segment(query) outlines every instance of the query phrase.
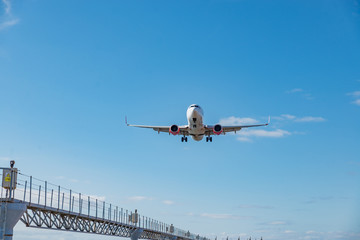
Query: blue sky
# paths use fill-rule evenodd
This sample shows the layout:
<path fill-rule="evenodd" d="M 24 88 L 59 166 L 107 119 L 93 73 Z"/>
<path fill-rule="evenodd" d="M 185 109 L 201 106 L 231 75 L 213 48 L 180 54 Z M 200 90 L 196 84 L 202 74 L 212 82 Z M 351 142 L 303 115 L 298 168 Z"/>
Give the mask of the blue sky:
<path fill-rule="evenodd" d="M 140 213 L 212 238 L 225 239 L 227 235 L 232 239 L 252 237 L 268 239 L 335 239 L 354 240 L 360 238 L 360 161 L 359 157 L 360 83 L 360 2 L 351 0 L 279 1 L 216 0 L 202 1 L 17 1 L 2 0 L 0 22 L 0 159 L 3 167 L 13 158 L 22 172 L 85 193 L 105 197 L 107 201 L 129 209 L 138 209 Z M 236 135 L 214 137 L 213 143 L 195 142 L 181 143 L 180 138 L 144 129 L 127 128 L 124 123 L 125 114 L 133 124 L 179 125 L 186 124 L 185 110 L 194 102 L 204 108 L 206 124 L 227 123 L 267 122 L 267 115 L 272 117 L 271 125 L 265 128 L 240 132 Z M 15 239 L 98 239 L 97 236 L 25 228 L 20 222 L 15 229 Z"/>

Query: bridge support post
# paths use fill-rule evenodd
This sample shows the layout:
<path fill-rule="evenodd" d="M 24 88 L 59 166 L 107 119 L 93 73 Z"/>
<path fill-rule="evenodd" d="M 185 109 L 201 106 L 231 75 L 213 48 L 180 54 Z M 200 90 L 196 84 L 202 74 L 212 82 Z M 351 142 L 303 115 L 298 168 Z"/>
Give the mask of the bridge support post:
<path fill-rule="evenodd" d="M 0 205 L 0 240 L 12 240 L 13 234 L 13 229 L 16 224 L 19 220 L 27 208 L 25 204 L 23 203 L 5 202 L 1 202 Z"/>
<path fill-rule="evenodd" d="M 138 240 L 141 234 L 143 233 L 144 229 L 139 228 L 137 229 L 136 229 L 131 232 L 131 237 L 130 235 L 131 240 Z"/>

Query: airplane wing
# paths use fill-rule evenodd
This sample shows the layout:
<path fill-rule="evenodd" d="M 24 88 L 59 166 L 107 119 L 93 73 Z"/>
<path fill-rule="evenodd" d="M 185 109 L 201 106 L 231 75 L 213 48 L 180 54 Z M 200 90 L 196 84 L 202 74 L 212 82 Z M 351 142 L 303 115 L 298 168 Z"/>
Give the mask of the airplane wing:
<path fill-rule="evenodd" d="M 239 131 L 243 128 L 247 128 L 256 127 L 265 126 L 269 125 L 270 121 L 270 117 L 269 116 L 268 122 L 264 124 L 248 125 L 242 125 L 226 126 L 222 126 L 222 134 L 224 134 L 228 132 L 235 132 Z M 205 126 L 206 132 L 205 130 L 205 135 L 214 135 L 216 134 L 213 130 L 214 126 L 210 125 L 206 125 L 208 126 Z"/>
<path fill-rule="evenodd" d="M 171 126 L 159 126 L 141 125 L 132 125 L 127 123 L 127 118 L 125 118 L 125 122 L 127 126 L 143 128 L 147 128 L 154 129 L 152 130 L 159 132 L 157 133 L 163 132 L 170 133 L 169 129 L 170 129 Z M 179 132 L 178 134 L 187 136 L 189 135 L 188 130 L 188 126 L 178 126 L 180 131 Z"/>

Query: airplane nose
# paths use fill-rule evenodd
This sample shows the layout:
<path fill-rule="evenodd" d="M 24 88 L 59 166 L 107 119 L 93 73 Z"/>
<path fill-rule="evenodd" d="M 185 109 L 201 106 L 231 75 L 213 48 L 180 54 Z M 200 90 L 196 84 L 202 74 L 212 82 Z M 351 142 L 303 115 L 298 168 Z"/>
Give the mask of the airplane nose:
<path fill-rule="evenodd" d="M 197 109 L 196 107 L 192 109 L 192 115 L 194 116 L 198 115 L 198 107 Z"/>

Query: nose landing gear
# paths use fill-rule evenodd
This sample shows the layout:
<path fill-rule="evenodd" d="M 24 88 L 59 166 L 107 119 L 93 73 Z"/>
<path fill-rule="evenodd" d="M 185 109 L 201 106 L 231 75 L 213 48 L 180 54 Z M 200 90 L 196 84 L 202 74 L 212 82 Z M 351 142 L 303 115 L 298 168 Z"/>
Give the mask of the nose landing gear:
<path fill-rule="evenodd" d="M 210 142 L 208 141 L 212 142 L 212 137 L 208 136 L 207 138 L 206 136 L 206 142 Z"/>

